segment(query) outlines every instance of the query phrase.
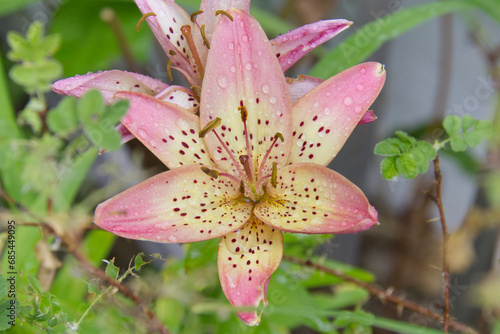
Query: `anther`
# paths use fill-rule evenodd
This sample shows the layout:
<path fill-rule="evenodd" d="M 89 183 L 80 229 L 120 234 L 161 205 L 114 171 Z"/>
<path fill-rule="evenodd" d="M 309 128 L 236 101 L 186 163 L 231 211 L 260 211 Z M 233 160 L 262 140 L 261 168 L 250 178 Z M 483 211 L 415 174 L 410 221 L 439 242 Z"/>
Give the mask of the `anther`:
<path fill-rule="evenodd" d="M 195 16 L 204 12 L 203 10 L 198 10 L 194 12 L 190 15 L 191 18 L 191 20 L 194 24 L 195 20 Z"/>
<path fill-rule="evenodd" d="M 205 24 L 201 24 L 203 25 L 200 28 L 200 32 L 204 42 L 208 50 L 209 48 L 210 50 L 210 44 L 206 36 L 205 31 Z"/>
<path fill-rule="evenodd" d="M 191 51 L 196 64 L 199 70 L 199 72 L 202 78 L 203 78 L 204 74 L 204 71 L 202 63 L 196 48 L 191 31 L 191 27 L 189 25 L 185 25 L 181 27 L 181 29 L 182 35 L 186 38 L 186 42 L 188 43 L 189 48 Z"/>
<path fill-rule="evenodd" d="M 217 171 L 204 166 L 200 168 L 205 174 L 216 179 L 218 178 L 219 174 L 219 172 Z"/>
<path fill-rule="evenodd" d="M 173 50 L 169 50 L 169 54 L 172 56 L 176 56 L 178 54 Z"/>
<path fill-rule="evenodd" d="M 225 15 L 227 17 L 232 21 L 233 21 L 233 17 L 227 12 L 223 10 L 218 10 L 215 12 L 215 16 L 217 16 L 221 14 Z"/>
<path fill-rule="evenodd" d="M 248 114 L 248 112 L 245 106 L 242 106 L 238 107 L 238 109 L 240 112 L 241 118 L 243 123 L 244 121 L 244 124 L 247 120 Z"/>
<path fill-rule="evenodd" d="M 168 59 L 167 66 L 167 73 L 170 81 L 173 81 L 173 79 L 171 71 L 172 61 L 173 63 L 172 59 Z"/>
<path fill-rule="evenodd" d="M 275 140 L 279 138 L 281 141 L 282 142 L 284 142 L 284 138 L 282 134 L 278 132 L 277 132 L 274 137 Z"/>
<path fill-rule="evenodd" d="M 218 118 L 216 118 L 208 123 L 206 125 L 201 131 L 200 129 L 199 136 L 200 138 L 204 138 L 209 132 L 213 130 L 221 124 L 221 119 L 217 117 Z"/>
<path fill-rule="evenodd" d="M 277 166 L 276 162 L 273 162 L 272 166 L 272 170 L 271 179 L 270 181 L 272 186 L 275 188 L 277 187 Z"/>
<path fill-rule="evenodd" d="M 249 180 L 253 180 L 253 175 L 254 173 L 251 168 L 250 160 L 248 155 L 242 155 L 238 157 L 241 164 L 244 168 L 244 170 Z"/>
<path fill-rule="evenodd" d="M 147 17 L 151 16 L 155 16 L 157 15 L 153 12 L 148 12 L 144 14 L 143 15 L 139 20 L 136 26 L 136 31 L 139 31 L 142 24 L 145 20 Z"/>
<path fill-rule="evenodd" d="M 240 192 L 243 194 L 245 194 L 245 189 L 243 180 L 241 180 L 240 183 Z"/>

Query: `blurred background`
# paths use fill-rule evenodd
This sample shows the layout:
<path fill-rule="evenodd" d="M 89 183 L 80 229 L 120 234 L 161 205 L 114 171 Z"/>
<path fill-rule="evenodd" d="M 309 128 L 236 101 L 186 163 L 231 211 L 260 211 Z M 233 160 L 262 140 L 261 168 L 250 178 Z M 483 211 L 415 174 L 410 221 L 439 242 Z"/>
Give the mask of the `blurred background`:
<path fill-rule="evenodd" d="M 461 154 L 446 150 L 440 153 L 443 178 L 443 203 L 450 233 L 446 246 L 449 255 L 451 316 L 482 333 L 499 332 L 500 282 L 499 260 L 500 188 L 499 113 L 500 2 L 492 0 L 463 1 L 471 6 L 459 11 L 432 8 L 437 1 L 405 0 L 370 1 L 366 0 L 253 0 L 251 10 L 271 38 L 301 25 L 324 19 L 343 18 L 355 22 L 351 27 L 304 58 L 285 74 L 293 78 L 300 74 L 330 77 L 356 62 L 372 60 L 386 64 L 387 82 L 372 108 L 378 118 L 375 122 L 358 126 L 330 166 L 360 187 L 379 212 L 380 226 L 359 234 L 330 237 L 286 235 L 285 254 L 322 261 L 354 277 L 416 302 L 434 312 L 441 313 L 444 302 L 442 266 L 442 234 L 438 210 L 431 198 L 435 183 L 432 165 L 427 173 L 412 180 L 400 178 L 386 182 L 380 175 L 381 158 L 373 154 L 375 144 L 401 130 L 431 142 L 442 136 L 441 123 L 446 114 L 493 120 L 495 132 L 491 140 Z M 66 240 L 72 243 L 94 268 L 108 268 L 101 260 L 113 258 L 123 282 L 152 309 L 172 333 L 387 333 L 412 331 L 346 316 L 338 310 L 374 315 L 375 319 L 395 319 L 400 322 L 430 328 L 441 328 L 442 324 L 419 313 L 395 306 L 339 279 L 285 262 L 271 280 L 270 288 L 283 294 L 269 294 L 270 306 L 264 311 L 262 325 L 252 329 L 241 326 L 220 291 L 216 270 L 217 241 L 188 245 L 167 245 L 121 239 L 96 229 L 92 223 L 93 210 L 98 203 L 167 168 L 137 141 L 133 140 L 117 150 L 98 155 L 91 151 L 79 171 L 84 177 L 71 192 L 74 199 L 60 211 L 26 202 L 30 191 L 39 192 L 36 182 L 58 182 L 63 164 L 40 143 L 24 152 L 34 157 L 30 162 L 9 158 L 3 152 L 1 225 L 14 218 L 17 223 L 18 266 L 25 269 L 18 283 L 19 303 L 32 303 L 32 309 L 19 308 L 19 326 L 4 329 L 14 333 L 63 332 L 82 317 L 78 332 L 155 332 L 154 326 L 137 313 L 140 305 L 109 289 L 102 279 L 97 280 L 72 252 Z M 17 116 L 17 122 L 25 138 L 42 138 L 33 128 L 26 106 L 33 102 L 26 90 L 12 81 L 8 74 L 15 62 L 8 58 L 7 33 L 12 30 L 25 34 L 33 21 L 42 21 L 46 34 L 60 35 L 60 47 L 53 56 L 63 66 L 59 78 L 111 69 L 121 69 L 145 74 L 171 84 L 166 71 L 167 58 L 145 23 L 138 32 L 135 27 L 141 16 L 133 1 L 49 0 L 45 1 L 17 0 L 0 4 L 0 49 L 6 86 L 0 97 L 12 104 Z M 139 279 L 130 274 L 130 260 L 140 252 L 153 262 L 143 267 Z M 5 162 L 9 159 L 17 160 L 20 179 L 13 183 Z M 423 6 L 421 11 L 408 12 L 405 23 L 396 25 L 389 17 L 417 7 Z M 47 109 L 55 107 L 62 97 L 48 91 L 44 96 Z M 190 13 L 199 8 L 199 0 L 175 1 Z M 173 83 L 185 85 L 183 79 L 174 71 Z M 47 315 L 44 321 L 28 317 L 29 313 Z M 50 170 L 57 170 L 54 179 L 44 174 Z M 6 144 L 13 137 L 5 136 L 0 139 Z M 46 299 L 48 305 L 36 304 Z M 6 233 L 1 241 L 6 246 Z"/>

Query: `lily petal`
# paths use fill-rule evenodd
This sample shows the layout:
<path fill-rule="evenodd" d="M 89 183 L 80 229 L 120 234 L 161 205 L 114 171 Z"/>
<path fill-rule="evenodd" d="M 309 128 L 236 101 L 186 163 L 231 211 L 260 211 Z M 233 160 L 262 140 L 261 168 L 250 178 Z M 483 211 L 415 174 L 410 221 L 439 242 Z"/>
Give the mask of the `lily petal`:
<path fill-rule="evenodd" d="M 310 162 L 325 166 L 333 159 L 344 144 L 350 134 L 362 118 L 381 90 L 385 81 L 386 73 L 382 64 L 370 62 L 355 66 L 344 71 L 327 80 L 302 97 L 292 106 L 294 126 L 293 134 L 297 145 L 293 145 L 288 161 L 292 163 L 301 162 Z"/>
<path fill-rule="evenodd" d="M 238 8 L 247 12 L 249 11 L 250 4 L 251 0 L 202 0 L 201 3 L 200 8 L 203 12 L 196 17 L 196 21 L 199 26 L 205 24 L 205 35 L 209 42 L 211 40 L 212 34 L 215 27 L 218 19 L 215 15 L 216 11 L 220 10 L 224 10 L 226 11 L 230 8 Z"/>
<path fill-rule="evenodd" d="M 208 150 L 203 139 L 199 139 L 199 117 L 175 105 L 155 98 L 147 95 L 133 92 L 118 92 L 116 96 L 130 101 L 130 106 L 126 115 L 122 118 L 122 122 L 136 138 L 137 138 L 170 169 L 189 164 L 200 164 L 214 166 L 208 154 Z"/>
<path fill-rule="evenodd" d="M 168 87 L 168 85 L 160 81 L 141 74 L 130 72 L 115 70 L 106 71 L 77 76 L 60 80 L 52 84 L 52 90 L 59 94 L 73 96 L 79 98 L 92 89 L 96 89 L 100 91 L 107 103 L 111 103 L 116 100 L 114 96 L 117 91 L 133 91 L 143 93 L 149 95 L 155 95 Z"/>
<path fill-rule="evenodd" d="M 377 118 L 374 113 L 373 110 L 367 110 L 363 116 L 360 120 L 358 124 L 359 125 L 369 123 L 375 121 Z"/>
<path fill-rule="evenodd" d="M 374 207 L 370 205 L 367 199 L 361 190 L 348 180 L 336 172 L 325 167 L 314 164 L 304 163 L 288 165 L 278 171 L 277 184 L 276 189 L 269 184 L 266 187 L 266 193 L 270 198 L 260 202 L 255 206 L 254 215 L 259 219 L 283 231 L 299 233 L 354 233 L 368 229 L 378 222 L 377 213 Z"/>
<path fill-rule="evenodd" d="M 298 75 L 297 79 L 286 78 L 287 87 L 290 95 L 291 103 L 293 104 L 310 91 L 314 88 L 321 84 L 325 80 L 314 77 L 305 75 Z"/>
<path fill-rule="evenodd" d="M 157 98 L 176 105 L 194 114 L 199 110 L 199 103 L 194 96 L 192 91 L 182 86 L 172 85 L 174 86 L 170 86 L 155 96 Z"/>
<path fill-rule="evenodd" d="M 239 189 L 239 184 L 231 179 L 221 176 L 217 179 L 211 178 L 202 171 L 200 165 L 189 165 L 159 174 L 129 189 L 100 204 L 96 209 L 94 220 L 98 226 L 115 234 L 125 238 L 163 242 L 181 243 L 204 240 L 222 236 L 238 229 L 248 221 L 251 215 L 252 204 L 237 199 L 241 196 Z"/>
<path fill-rule="evenodd" d="M 232 22 L 226 16 L 221 17 L 212 37 L 212 44 L 208 57 L 201 98 L 200 116 L 202 126 L 217 117 L 221 118 L 221 125 L 217 130 L 235 157 L 247 154 L 243 120 L 238 107 L 245 106 L 248 112 L 247 125 L 251 145 L 254 168 L 257 170 L 276 133 L 282 133 L 285 142 L 277 142 L 263 170 L 270 172 L 273 161 L 280 165 L 285 165 L 291 144 L 291 135 L 292 123 L 289 97 L 283 74 L 264 32 L 256 20 L 246 12 L 234 8 L 227 11 L 233 18 Z M 232 163 L 213 134 L 208 134 L 205 139 L 212 156 L 221 169 L 230 170 Z"/>
<path fill-rule="evenodd" d="M 252 218 L 245 226 L 235 232 L 223 236 L 219 245 L 218 258 L 218 268 L 222 289 L 233 306 L 250 308 L 257 307 L 262 303 L 267 306 L 266 293 L 270 277 L 278 267 L 281 261 L 283 253 L 283 239 L 282 232 L 256 219 Z M 239 318 L 250 326 L 258 325 L 260 321 L 260 316 L 256 311 L 248 310 L 238 312 Z"/>
<path fill-rule="evenodd" d="M 157 16 L 150 16 L 145 19 L 148 23 L 156 38 L 166 53 L 173 62 L 173 66 L 177 67 L 191 85 L 200 86 L 201 81 L 201 77 L 193 57 L 192 51 L 181 31 L 181 27 L 186 25 L 190 26 L 197 49 L 199 53 L 206 52 L 201 46 L 201 36 L 191 21 L 190 16 L 187 12 L 171 0 L 134 0 L 138 7 L 143 14 L 153 12 Z"/>
<path fill-rule="evenodd" d="M 328 20 L 320 21 L 302 26 L 277 37 L 270 42 L 282 68 L 283 72 L 288 69 L 300 59 L 315 48 L 329 40 L 350 26 L 352 22 L 341 19 L 336 20 Z"/>

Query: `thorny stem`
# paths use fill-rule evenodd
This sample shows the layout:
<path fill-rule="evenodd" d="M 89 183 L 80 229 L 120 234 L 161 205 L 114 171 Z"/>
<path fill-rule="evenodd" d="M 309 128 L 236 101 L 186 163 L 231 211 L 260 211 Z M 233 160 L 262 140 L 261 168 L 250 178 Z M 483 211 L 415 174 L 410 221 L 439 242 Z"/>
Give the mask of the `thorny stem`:
<path fill-rule="evenodd" d="M 439 210 L 441 224 L 442 228 L 443 240 L 443 268 L 444 290 L 444 294 L 445 294 L 443 319 L 444 323 L 444 332 L 448 334 L 449 324 L 450 298 L 449 292 L 450 288 L 449 267 L 447 257 L 447 249 L 446 245 L 447 237 L 447 228 L 445 216 L 443 207 L 441 194 L 442 176 L 439 165 L 439 158 L 437 155 L 434 162 L 436 185 L 436 195 L 433 199 L 437 205 Z"/>
<path fill-rule="evenodd" d="M 124 295 L 135 303 L 147 316 L 153 323 L 157 329 L 162 334 L 170 334 L 170 333 L 156 316 L 154 312 L 137 297 L 129 288 L 112 278 L 106 275 L 104 271 L 96 267 L 92 264 L 75 248 L 73 243 L 66 239 L 63 235 L 59 235 L 53 227 L 45 223 L 23 223 L 24 226 L 36 226 L 45 229 L 50 233 L 55 235 L 60 238 L 70 254 L 72 254 L 83 266 L 88 272 L 104 280 L 117 289 Z"/>
<path fill-rule="evenodd" d="M 310 268 L 336 276 L 347 282 L 352 283 L 368 291 L 372 295 L 384 301 L 390 302 L 398 307 L 405 308 L 414 312 L 416 312 L 436 321 L 443 321 L 444 317 L 428 308 L 407 300 L 403 297 L 397 296 L 392 294 L 392 291 L 381 289 L 373 285 L 349 276 L 339 271 L 320 264 L 290 256 L 285 256 L 282 258 L 286 261 Z M 453 319 L 448 319 L 449 327 L 461 332 L 473 334 L 479 334 L 476 330 Z"/>

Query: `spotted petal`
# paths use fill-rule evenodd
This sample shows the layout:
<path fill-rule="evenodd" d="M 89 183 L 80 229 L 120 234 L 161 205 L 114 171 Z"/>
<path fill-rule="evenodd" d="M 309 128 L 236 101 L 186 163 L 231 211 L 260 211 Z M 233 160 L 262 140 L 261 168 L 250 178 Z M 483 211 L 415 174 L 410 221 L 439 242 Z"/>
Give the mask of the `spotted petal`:
<path fill-rule="evenodd" d="M 85 94 L 88 90 L 95 89 L 99 90 L 107 103 L 113 103 L 116 99 L 114 96 L 117 91 L 133 91 L 143 93 L 149 95 L 155 95 L 168 87 L 168 85 L 160 81 L 141 74 L 116 70 L 107 71 L 77 76 L 60 80 L 52 84 L 52 90 L 59 94 L 73 96 L 79 98 Z"/>
<path fill-rule="evenodd" d="M 192 91 L 182 86 L 172 85 L 167 88 L 155 96 L 157 98 L 176 105 L 194 114 L 199 110 L 199 103 L 194 96 Z"/>
<path fill-rule="evenodd" d="M 286 81 L 292 104 L 293 104 L 310 91 L 314 88 L 321 84 L 325 80 L 314 77 L 305 75 L 298 75 L 297 79 L 287 78 L 286 77 Z"/>
<path fill-rule="evenodd" d="M 199 165 L 189 165 L 159 174 L 131 188 L 100 204 L 97 208 L 95 214 L 95 223 L 104 229 L 125 238 L 163 242 L 177 242 L 182 243 L 209 239 L 221 236 L 234 231 L 246 223 L 250 217 L 252 204 L 237 199 L 240 197 L 239 184 L 231 179 L 221 176 L 217 179 L 213 179 L 204 173 Z"/>
<path fill-rule="evenodd" d="M 202 127 L 216 117 L 222 118 L 221 125 L 217 130 L 235 157 L 247 154 L 244 132 L 244 127 L 238 107 L 244 105 L 248 111 L 247 123 L 251 146 L 254 168 L 257 169 L 277 131 L 283 135 L 284 142 L 278 142 L 267 162 L 265 170 L 270 171 L 273 160 L 280 165 L 285 165 L 291 143 L 291 118 L 290 101 L 283 74 L 265 34 L 257 21 L 246 12 L 231 8 L 228 12 L 233 16 L 233 21 L 222 15 L 212 37 L 212 45 L 209 53 L 201 98 L 200 114 Z M 207 145 L 217 164 L 224 170 L 232 169 L 230 160 L 213 134 L 207 134 L 206 139 Z"/>
<path fill-rule="evenodd" d="M 363 192 L 352 183 L 336 172 L 325 167 L 314 164 L 304 163 L 300 163 L 287 166 L 279 170 L 276 189 L 269 183 L 266 187 L 266 194 L 269 198 L 258 203 L 254 210 L 254 215 L 259 219 L 283 231 L 301 233 L 354 233 L 368 229 L 378 222 L 376 210 L 369 203 Z"/>
<path fill-rule="evenodd" d="M 130 101 L 130 106 L 127 114 L 123 117 L 122 122 L 136 138 L 137 138 L 169 168 L 173 168 L 188 164 L 196 164 L 213 165 L 213 164 L 208 154 L 208 150 L 203 140 L 199 138 L 199 117 L 173 104 L 155 98 L 147 95 L 133 92 L 118 92 L 116 96 Z"/>
<path fill-rule="evenodd" d="M 154 12 L 156 16 L 148 16 L 146 20 L 157 39 L 167 55 L 173 60 L 173 66 L 177 67 L 191 85 L 200 86 L 201 80 L 200 74 L 188 44 L 181 31 L 181 27 L 185 25 L 190 26 L 198 52 L 204 56 L 206 52 L 205 47 L 202 47 L 202 40 L 198 30 L 191 21 L 190 16 L 187 12 L 171 0 L 134 0 L 138 7 L 143 14 Z"/>
<path fill-rule="evenodd" d="M 278 59 L 283 71 L 285 71 L 298 61 L 298 60 L 318 46 L 329 40 L 350 26 L 352 22 L 341 19 L 336 20 L 328 20 L 320 21 L 297 28 L 272 40 L 273 49 Z"/>
<path fill-rule="evenodd" d="M 352 67 L 327 80 L 306 94 L 293 105 L 293 135 L 297 144 L 292 146 L 289 162 L 311 162 L 322 165 L 326 165 L 333 159 L 344 144 L 348 137 L 378 95 L 385 81 L 386 74 L 382 64 L 370 62 Z"/>
<path fill-rule="evenodd" d="M 283 239 L 282 232 L 256 219 L 252 218 L 247 224 L 240 229 L 221 238 L 218 254 L 218 269 L 222 288 L 227 298 L 234 306 L 242 308 L 252 308 L 257 307 L 262 303 L 267 306 L 266 294 L 267 286 L 272 273 L 278 268 L 281 261 L 283 252 Z M 255 310 L 238 311 L 238 316 L 247 324 L 253 326 L 259 324 L 260 316 Z"/>
<path fill-rule="evenodd" d="M 196 21 L 199 26 L 205 24 L 205 35 L 210 42 L 212 35 L 213 31 L 216 25 L 217 19 L 215 15 L 216 11 L 220 10 L 224 10 L 226 11 L 230 8 L 238 8 L 245 11 L 249 11 L 250 4 L 250 0 L 202 0 L 200 7 L 200 9 L 204 12 L 196 17 Z"/>

